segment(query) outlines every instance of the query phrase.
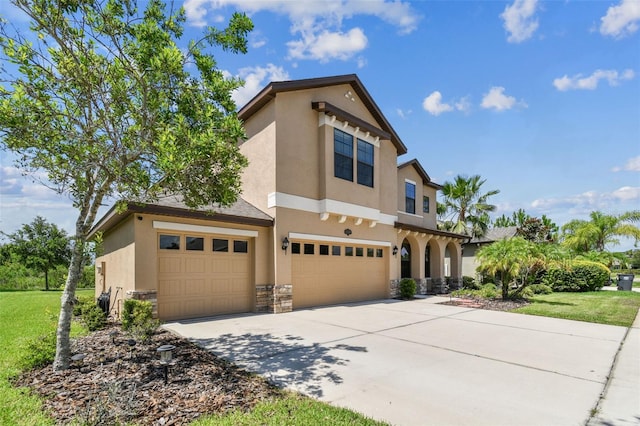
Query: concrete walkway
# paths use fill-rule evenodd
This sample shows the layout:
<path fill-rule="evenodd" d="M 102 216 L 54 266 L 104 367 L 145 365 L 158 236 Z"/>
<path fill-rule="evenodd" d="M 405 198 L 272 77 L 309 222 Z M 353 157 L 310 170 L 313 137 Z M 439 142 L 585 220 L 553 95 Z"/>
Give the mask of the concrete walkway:
<path fill-rule="evenodd" d="M 304 310 L 278 315 L 250 314 L 168 323 L 166 328 L 190 339 L 220 356 L 265 376 L 276 383 L 336 405 L 350 408 L 373 418 L 399 425 L 586 425 L 594 409 L 599 409 L 598 424 L 623 424 L 637 421 L 638 351 L 639 329 L 631 329 L 619 354 L 621 343 L 627 334 L 627 328 L 525 315 L 440 305 L 449 298 L 430 297 L 407 302 L 391 300 Z M 613 381 L 607 381 L 617 354 Z"/>

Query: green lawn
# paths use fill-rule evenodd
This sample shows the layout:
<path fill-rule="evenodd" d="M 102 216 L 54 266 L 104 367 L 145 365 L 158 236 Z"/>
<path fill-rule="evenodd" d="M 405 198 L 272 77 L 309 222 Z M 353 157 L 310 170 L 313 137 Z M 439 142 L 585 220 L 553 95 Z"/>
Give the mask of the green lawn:
<path fill-rule="evenodd" d="M 13 291 L 0 293 L 0 340 L 3 346 L 0 351 L 0 425 L 53 425 L 54 421 L 42 412 L 40 398 L 28 394 L 28 390 L 11 387 L 9 379 L 19 373 L 18 365 L 25 344 L 30 338 L 39 336 L 55 329 L 57 315 L 59 311 L 61 293 L 56 291 Z M 318 401 L 288 392 L 282 399 L 260 403 L 251 413 L 236 412 L 221 416 L 209 416 L 198 421 L 196 425 L 278 425 L 282 424 L 295 425 L 323 424 L 342 425 L 380 425 L 384 424 L 348 410 L 331 406 Z M 93 289 L 77 291 L 77 295 L 93 295 Z M 82 331 L 75 324 L 72 331 L 76 334 Z"/>
<path fill-rule="evenodd" d="M 24 345 L 31 338 L 45 334 L 56 327 L 56 320 L 60 307 L 60 301 L 61 291 L 14 291 L 10 292 L 0 292 L 0 341 L 2 345 L 0 353 L 0 425 L 40 425 L 55 424 L 52 420 L 43 414 L 41 410 L 40 400 L 34 396 L 30 396 L 26 390 L 12 387 L 9 382 L 9 378 L 19 373 L 18 365 Z M 93 290 L 79 290 L 77 294 L 93 294 Z M 74 327 L 74 333 L 80 332 L 79 328 Z"/>
<path fill-rule="evenodd" d="M 625 291 L 599 291 L 597 292 L 575 293 L 554 293 L 546 295 L 538 295 L 533 298 L 531 304 L 513 311 L 520 313 L 590 322 L 629 327 L 632 324 L 640 306 L 640 293 Z"/>

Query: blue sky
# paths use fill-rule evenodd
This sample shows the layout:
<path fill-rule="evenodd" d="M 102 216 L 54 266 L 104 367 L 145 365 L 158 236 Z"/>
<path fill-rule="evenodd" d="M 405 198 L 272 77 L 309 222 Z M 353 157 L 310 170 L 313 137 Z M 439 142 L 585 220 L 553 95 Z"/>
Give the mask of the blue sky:
<path fill-rule="evenodd" d="M 614 214 L 640 208 L 640 1 L 462 1 L 386 2 L 382 0 L 308 2 L 257 0 L 253 1 L 185 0 L 188 19 L 185 40 L 199 38 L 205 25 L 224 26 L 233 11 L 245 11 L 256 25 L 249 39 L 249 53 L 241 56 L 215 52 L 220 69 L 246 80 L 246 86 L 234 95 L 240 107 L 271 80 L 286 80 L 356 73 L 410 151 L 399 162 L 417 157 L 433 180 L 441 184 L 457 175 L 479 174 L 486 179 L 484 190 L 498 189 L 502 192 L 490 200 L 499 207 L 495 217 L 522 208 L 534 217 L 545 214 L 560 225 L 572 219 L 586 219 L 592 209 Z M 4 152 L 0 161 L 0 229 L 9 233 L 39 214 L 71 231 L 75 215 L 68 199 L 22 177 Z M 19 24 L 22 18 L 2 2 L 2 16 Z M 629 249 L 634 245 L 627 240 L 615 249 Z"/>

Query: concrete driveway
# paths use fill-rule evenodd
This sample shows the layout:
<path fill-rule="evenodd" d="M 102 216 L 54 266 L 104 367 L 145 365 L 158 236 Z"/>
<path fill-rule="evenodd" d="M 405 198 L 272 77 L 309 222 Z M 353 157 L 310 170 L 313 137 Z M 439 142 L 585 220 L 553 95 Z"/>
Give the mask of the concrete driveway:
<path fill-rule="evenodd" d="M 440 296 L 411 301 L 382 300 L 374 302 L 295 311 L 287 314 L 248 314 L 168 323 L 164 327 L 197 343 L 218 355 L 265 376 L 275 383 L 304 393 L 335 405 L 347 407 L 377 419 L 400 425 L 584 425 L 598 402 L 611 370 L 612 363 L 627 329 L 620 327 L 442 305 L 436 303 L 446 300 Z"/>

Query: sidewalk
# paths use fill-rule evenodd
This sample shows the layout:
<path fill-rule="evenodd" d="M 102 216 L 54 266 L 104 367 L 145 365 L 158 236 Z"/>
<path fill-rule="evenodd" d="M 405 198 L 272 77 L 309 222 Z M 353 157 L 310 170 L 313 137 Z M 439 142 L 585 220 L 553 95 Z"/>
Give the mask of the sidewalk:
<path fill-rule="evenodd" d="M 588 422 L 588 426 L 629 425 L 640 425 L 640 310 L 633 324 L 628 330 L 613 364 L 610 379 L 603 392 L 603 396 L 598 405 L 598 413 Z M 634 291 L 640 290 L 634 287 Z"/>

